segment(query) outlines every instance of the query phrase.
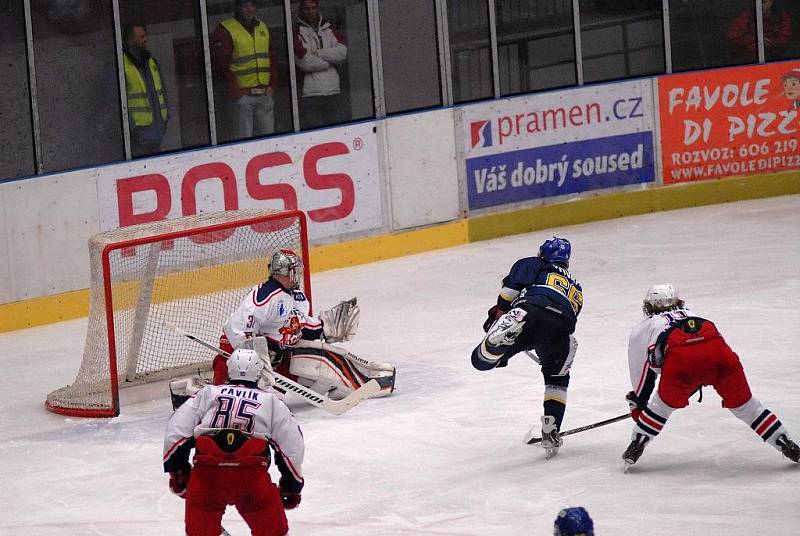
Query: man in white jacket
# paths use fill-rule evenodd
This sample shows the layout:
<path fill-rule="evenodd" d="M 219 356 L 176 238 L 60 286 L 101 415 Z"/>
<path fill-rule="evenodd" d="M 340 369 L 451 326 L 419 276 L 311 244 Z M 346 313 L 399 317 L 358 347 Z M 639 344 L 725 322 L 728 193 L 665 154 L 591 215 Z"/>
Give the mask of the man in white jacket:
<path fill-rule="evenodd" d="M 344 63 L 347 58 L 347 49 L 343 34 L 335 29 L 333 25 L 320 15 L 318 0 L 301 0 L 299 8 L 299 13 L 294 30 L 294 48 L 296 65 L 299 72 L 299 82 L 302 96 L 300 114 L 301 128 L 308 129 L 347 121 L 350 115 L 345 109 L 345 101 L 341 98 L 340 77 L 335 65 Z"/>

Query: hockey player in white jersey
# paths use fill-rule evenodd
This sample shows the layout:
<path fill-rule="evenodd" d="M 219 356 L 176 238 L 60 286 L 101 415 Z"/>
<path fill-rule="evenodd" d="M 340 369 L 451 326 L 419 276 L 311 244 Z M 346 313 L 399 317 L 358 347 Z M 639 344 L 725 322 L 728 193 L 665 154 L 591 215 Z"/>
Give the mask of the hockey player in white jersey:
<path fill-rule="evenodd" d="M 393 391 L 396 371 L 393 365 L 364 360 L 331 343 L 350 340 L 354 335 L 359 323 L 360 309 L 355 298 L 342 302 L 316 316 L 310 314 L 311 306 L 305 294 L 300 288 L 300 276 L 303 267 L 301 259 L 291 250 L 281 249 L 272 256 L 269 266 L 269 278 L 248 293 L 224 325 L 220 348 L 228 352 L 236 348 L 252 348 L 253 338 L 265 336 L 274 371 L 333 399 L 342 399 L 371 379 L 376 379 L 382 388 L 376 396 L 385 396 Z M 217 355 L 214 361 L 214 384 L 222 384 L 227 376 L 224 355 Z"/>
<path fill-rule="evenodd" d="M 163 455 L 164 470 L 170 474 L 169 486 L 172 492 L 186 500 L 185 515 L 186 534 L 190 536 L 218 536 L 221 532 L 221 520 L 228 504 L 234 505 L 255 536 L 283 535 L 288 532 L 285 510 L 299 506 L 304 481 L 302 469 L 305 448 L 303 435 L 298 424 L 286 405 L 272 388 L 260 389 L 258 383 L 264 376 L 265 363 L 254 350 L 238 349 L 226 361 L 230 378 L 225 385 L 206 385 L 177 409 L 170 419 L 166 430 Z M 281 475 L 278 487 L 273 484 L 268 470 L 271 459 L 270 446 L 275 454 L 275 463 Z M 188 462 L 192 447 L 195 451 L 193 465 Z"/>
<path fill-rule="evenodd" d="M 630 374 L 633 390 L 626 396 L 635 424 L 632 433 L 632 441 L 622 456 L 627 468 L 637 462 L 647 444 L 659 434 L 674 411 L 687 406 L 689 397 L 701 387 L 711 385 L 721 397 L 723 406 L 751 428 L 763 441 L 776 449 L 793 462 L 800 463 L 800 447 L 789 438 L 788 432 L 779 419 L 752 394 L 739 358 L 727 344 L 712 322 L 694 313 L 685 303 L 670 283 L 652 285 L 648 290 L 643 302 L 644 319 L 632 329 L 629 341 L 628 357 Z"/>

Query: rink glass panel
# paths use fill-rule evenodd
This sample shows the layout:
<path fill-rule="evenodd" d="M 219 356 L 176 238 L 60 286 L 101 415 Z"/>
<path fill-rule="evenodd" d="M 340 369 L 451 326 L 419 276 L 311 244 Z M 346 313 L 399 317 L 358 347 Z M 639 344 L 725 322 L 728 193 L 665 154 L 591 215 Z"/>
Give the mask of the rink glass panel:
<path fill-rule="evenodd" d="M 488 7 L 486 1 L 472 0 L 447 0 L 448 31 L 453 92 L 453 103 L 459 103 L 491 98 L 494 94 L 493 85 L 493 74 Z"/>
<path fill-rule="evenodd" d="M 26 42 L 23 0 L 8 0 L 4 6 L 0 8 L 0 25 L 4 30 L 0 34 L 0 92 L 4 97 L 5 103 L 0 114 L 0 176 L 0 180 L 35 174 L 35 161 L 28 71 L 26 60 Z"/>
<path fill-rule="evenodd" d="M 111 0 L 76 0 L 71 2 L 31 2 L 31 12 L 39 127 L 42 155 L 42 171 L 50 173 L 83 166 L 91 166 L 124 160 L 124 151 L 119 80 Z"/>
<path fill-rule="evenodd" d="M 386 110 L 389 114 L 442 105 L 440 70 L 438 55 L 437 25 L 435 4 L 434 0 L 381 0 L 380 5 L 380 27 L 383 73 Z"/>
<path fill-rule="evenodd" d="M 585 83 L 595 82 L 640 76 L 663 74 L 665 70 L 664 39 L 662 4 L 661 0 L 580 0 L 580 19 L 583 75 Z"/>
<path fill-rule="evenodd" d="M 496 5 L 499 73 L 501 95 L 510 95 L 551 88 L 577 85 L 576 59 L 572 0 L 499 0 Z"/>

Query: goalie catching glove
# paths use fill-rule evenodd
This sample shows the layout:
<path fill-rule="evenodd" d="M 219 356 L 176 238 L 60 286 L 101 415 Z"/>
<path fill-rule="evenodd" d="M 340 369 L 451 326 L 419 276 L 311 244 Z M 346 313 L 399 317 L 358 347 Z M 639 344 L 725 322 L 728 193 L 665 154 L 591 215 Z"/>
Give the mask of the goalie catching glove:
<path fill-rule="evenodd" d="M 360 309 L 357 303 L 357 298 L 354 297 L 349 300 L 343 301 L 330 309 L 320 312 L 319 317 L 323 325 L 323 333 L 326 341 L 333 342 L 348 341 L 354 336 L 359 324 L 360 313 Z"/>

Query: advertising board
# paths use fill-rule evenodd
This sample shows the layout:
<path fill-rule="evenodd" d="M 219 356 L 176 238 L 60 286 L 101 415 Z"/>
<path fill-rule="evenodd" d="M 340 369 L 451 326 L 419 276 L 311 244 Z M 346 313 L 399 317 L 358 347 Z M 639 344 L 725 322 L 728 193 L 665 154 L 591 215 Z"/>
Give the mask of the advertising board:
<path fill-rule="evenodd" d="M 800 144 L 798 140 L 800 105 L 800 62 L 794 61 L 664 76 L 657 79 L 658 86 L 664 183 L 669 184 L 800 169 Z"/>
<path fill-rule="evenodd" d="M 654 181 L 652 80 L 642 80 L 557 91 L 466 107 L 463 116 L 468 201 L 470 210 L 573 193 Z"/>
<path fill-rule="evenodd" d="M 206 212 L 252 208 L 299 209 L 306 212 L 309 224 L 309 238 L 313 240 L 381 228 L 383 221 L 377 139 L 372 124 L 362 123 L 341 128 L 236 144 L 160 157 L 96 169 L 100 226 L 103 231 L 125 226 Z"/>

